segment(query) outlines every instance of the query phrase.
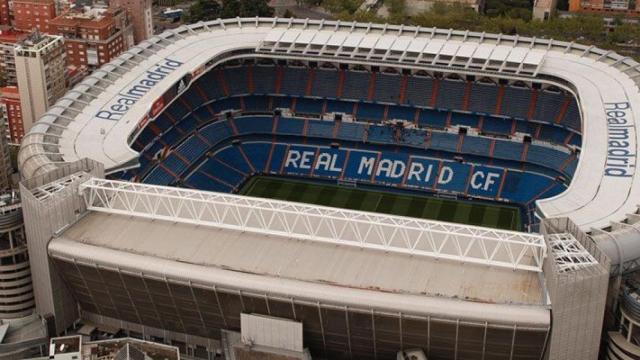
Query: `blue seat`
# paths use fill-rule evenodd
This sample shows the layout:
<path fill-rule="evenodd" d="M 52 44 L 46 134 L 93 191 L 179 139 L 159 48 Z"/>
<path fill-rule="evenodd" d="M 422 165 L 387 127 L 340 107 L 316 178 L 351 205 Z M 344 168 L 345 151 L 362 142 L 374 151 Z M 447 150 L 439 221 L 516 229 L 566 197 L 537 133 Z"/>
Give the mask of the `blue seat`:
<path fill-rule="evenodd" d="M 280 96 L 276 97 L 272 97 L 272 109 L 281 108 L 282 108 L 286 109 L 291 108 L 292 98 L 288 97 L 285 97 Z"/>
<path fill-rule="evenodd" d="M 394 143 L 394 131 L 392 127 L 386 126 L 376 126 L 374 125 L 369 127 L 368 134 L 367 138 L 369 142 L 384 143 Z"/>
<path fill-rule="evenodd" d="M 269 116 L 253 116 L 249 117 L 241 117 L 234 120 L 234 122 L 239 134 L 268 134 L 272 132 L 273 128 L 273 118 Z"/>
<path fill-rule="evenodd" d="M 166 144 L 172 147 L 175 146 L 184 135 L 185 133 L 180 129 L 176 127 L 173 127 L 161 135 L 160 139 L 162 143 Z"/>
<path fill-rule="evenodd" d="M 457 152 L 457 147 L 459 136 L 456 134 L 447 133 L 434 131 L 431 135 L 429 144 L 432 149 L 447 151 L 452 152 Z"/>
<path fill-rule="evenodd" d="M 387 119 L 390 120 L 396 119 L 408 121 L 413 122 L 415 118 L 416 109 L 412 107 L 402 106 L 389 106 L 388 109 Z"/>
<path fill-rule="evenodd" d="M 419 125 L 424 126 L 436 128 L 444 128 L 446 127 L 448 112 L 434 110 L 422 109 L 420 113 L 419 120 Z"/>
<path fill-rule="evenodd" d="M 195 87 L 191 86 L 181 95 L 180 96 L 189 106 L 192 110 L 196 108 L 201 104 L 203 103 L 203 99 L 198 93 L 195 89 Z"/>
<path fill-rule="evenodd" d="M 561 92 L 551 92 L 546 90 L 542 90 L 538 92 L 535 112 L 533 118 L 537 120 L 552 124 L 554 123 L 565 100 L 565 95 Z"/>
<path fill-rule="evenodd" d="M 316 137 L 325 138 L 329 139 L 333 137 L 333 131 L 335 124 L 333 121 L 309 120 L 308 127 L 307 136 L 311 136 Z"/>
<path fill-rule="evenodd" d="M 252 168 L 247 162 L 237 146 L 231 145 L 224 148 L 216 153 L 214 157 L 215 159 L 224 163 L 245 174 L 252 174 Z"/>
<path fill-rule="evenodd" d="M 285 153 L 287 149 L 287 146 L 283 144 L 276 144 L 272 152 L 271 157 L 271 161 L 269 165 L 269 171 L 274 174 L 280 174 L 281 168 L 283 164 Z"/>
<path fill-rule="evenodd" d="M 379 121 L 383 120 L 384 116 L 384 106 L 379 104 L 363 103 L 359 103 L 356 116 L 358 120 L 365 121 L 379 122 Z"/>
<path fill-rule="evenodd" d="M 214 116 L 216 114 L 212 112 L 209 106 L 205 105 L 204 105 L 194 110 L 193 115 L 203 122 L 207 122 L 211 120 Z"/>
<path fill-rule="evenodd" d="M 249 143 L 243 143 L 241 146 L 244 152 L 251 163 L 257 172 L 265 171 L 272 145 L 271 143 L 251 142 Z"/>
<path fill-rule="evenodd" d="M 545 176 L 529 173 L 525 173 L 514 170 L 508 170 L 507 174 L 501 194 L 501 197 L 515 202 L 524 204 L 534 200 L 553 184 L 553 180 Z"/>
<path fill-rule="evenodd" d="M 432 95 L 433 87 L 433 80 L 430 78 L 418 76 L 409 76 L 407 83 L 405 97 L 405 103 L 416 106 L 427 106 L 430 104 Z"/>
<path fill-rule="evenodd" d="M 498 98 L 499 86 L 492 84 L 487 84 L 476 82 L 472 83 L 472 88 L 469 99 L 467 111 L 469 111 L 486 114 L 494 114 Z"/>
<path fill-rule="evenodd" d="M 214 157 L 209 159 L 200 167 L 199 171 L 210 175 L 220 180 L 231 187 L 235 188 L 239 186 L 243 183 L 245 179 L 245 175 L 241 173 L 226 165 L 217 158 L 217 153 Z"/>
<path fill-rule="evenodd" d="M 132 146 L 134 150 L 139 151 L 140 151 L 157 138 L 156 134 L 148 127 L 147 127 L 142 130 L 142 131 L 138 136 L 134 142 Z"/>
<path fill-rule="evenodd" d="M 309 70 L 306 68 L 284 67 L 282 69 L 283 75 L 280 92 L 279 93 L 291 96 L 304 96 L 309 76 Z"/>
<path fill-rule="evenodd" d="M 193 188 L 203 190 L 209 191 L 213 191 L 225 193 L 231 193 L 233 190 L 233 188 L 218 181 L 212 178 L 207 176 L 200 172 L 195 172 L 188 177 L 184 183 Z"/>
<path fill-rule="evenodd" d="M 189 115 L 185 117 L 176 125 L 176 126 L 180 128 L 184 133 L 189 133 L 196 129 L 198 125 L 198 121 L 197 120 L 194 116 Z"/>
<path fill-rule="evenodd" d="M 303 98 L 298 98 L 296 101 L 295 112 L 298 114 L 315 114 L 317 115 L 322 113 L 323 104 L 323 100 Z"/>
<path fill-rule="evenodd" d="M 302 135 L 304 128 L 304 120 L 296 118 L 283 118 L 285 117 L 279 119 L 276 131 L 281 134 L 298 135 Z"/>
<path fill-rule="evenodd" d="M 205 126 L 199 130 L 200 134 L 205 138 L 206 138 L 209 143 L 213 145 L 217 144 L 218 142 L 222 140 L 230 137 L 232 133 L 226 121 L 219 121 Z"/>
<path fill-rule="evenodd" d="M 163 169 L 158 166 L 152 169 L 145 178 L 144 183 L 156 185 L 169 185 L 173 181 L 174 177 Z"/>
<path fill-rule="evenodd" d="M 269 99 L 265 96 L 247 96 L 243 98 L 245 111 L 248 112 L 269 112 Z"/>
<path fill-rule="evenodd" d="M 345 80 L 343 86 L 342 98 L 354 100 L 359 101 L 365 99 L 367 99 L 370 80 L 370 73 L 366 72 L 354 71 L 345 71 Z"/>
<path fill-rule="evenodd" d="M 388 103 L 395 104 L 399 103 L 400 99 L 400 94 L 402 79 L 401 75 L 396 74 L 376 73 L 375 87 L 374 100 L 378 102 L 383 102 Z"/>
<path fill-rule="evenodd" d="M 512 126 L 514 121 L 510 119 L 499 118 L 495 117 L 486 117 L 483 121 L 482 127 L 482 131 L 486 133 L 500 134 L 505 135 L 511 134 Z"/>
<path fill-rule="evenodd" d="M 192 163 L 205 153 L 208 149 L 208 145 L 202 140 L 198 136 L 193 135 L 188 138 L 177 148 L 177 152 L 190 163 Z"/>
<path fill-rule="evenodd" d="M 559 150 L 545 147 L 538 145 L 531 144 L 528 149 L 526 161 L 530 162 L 544 166 L 550 167 L 554 169 L 559 171 L 564 162 L 566 161 L 569 155 Z"/>
<path fill-rule="evenodd" d="M 518 120 L 517 122 L 516 120 L 516 132 L 518 132 L 528 134 L 533 137 L 537 130 L 538 124 L 539 123 L 522 120 Z"/>
<path fill-rule="evenodd" d="M 338 139 L 360 141 L 363 139 L 364 131 L 364 127 L 360 124 L 355 123 L 351 123 L 341 122 L 337 135 Z"/>
<path fill-rule="evenodd" d="M 230 97 L 232 98 L 227 98 L 219 100 L 210 104 L 210 108 L 214 111 L 214 113 L 218 114 L 224 111 L 233 110 L 241 110 L 240 97 Z"/>
<path fill-rule="evenodd" d="M 478 128 L 478 122 L 479 120 L 477 115 L 461 113 L 452 112 L 451 125 L 458 125 L 473 128 Z"/>
<path fill-rule="evenodd" d="M 253 67 L 253 72 L 254 94 L 262 94 L 266 95 L 275 93 L 276 75 L 276 66 L 268 66 L 258 65 Z"/>
<path fill-rule="evenodd" d="M 403 129 L 400 133 L 400 142 L 407 145 L 414 146 L 425 146 L 425 139 L 427 134 L 424 130 L 418 129 Z"/>
<path fill-rule="evenodd" d="M 526 88 L 507 86 L 504 92 L 502 104 L 502 108 L 500 114 L 516 118 L 527 119 L 531 98 L 532 91 L 530 89 Z"/>
<path fill-rule="evenodd" d="M 467 154 L 471 154 L 488 157 L 491 144 L 491 139 L 483 137 L 481 137 L 466 135 L 464 138 L 461 149 L 463 153 Z"/>
<path fill-rule="evenodd" d="M 215 70 L 207 73 L 201 76 L 196 82 L 197 86 L 201 88 L 203 92 L 207 95 L 208 100 L 213 100 L 221 98 L 224 96 L 224 91 L 221 85 L 218 80 L 217 75 Z"/>
<path fill-rule="evenodd" d="M 562 118 L 562 123 L 566 126 L 579 132 L 581 132 L 581 125 L 580 114 L 577 102 L 573 96 L 570 101 L 569 105 L 563 119 Z"/>
<path fill-rule="evenodd" d="M 564 144 L 564 142 L 569 133 L 566 129 L 557 126 L 549 125 L 542 125 L 538 140 L 559 144 Z"/>
<path fill-rule="evenodd" d="M 440 85 L 437 98 L 436 105 L 437 108 L 451 110 L 458 110 L 463 108 L 465 89 L 467 82 L 458 80 L 447 80 L 445 79 L 440 81 Z"/>
<path fill-rule="evenodd" d="M 249 93 L 248 85 L 247 70 L 247 66 L 238 66 L 236 67 L 228 67 L 223 70 L 225 80 L 230 92 L 231 96 L 243 95 Z"/>
<path fill-rule="evenodd" d="M 339 81 L 339 74 L 338 70 L 332 69 L 317 69 L 312 86 L 311 96 L 314 96 L 326 98 L 336 98 L 337 94 L 337 90 Z"/>
<path fill-rule="evenodd" d="M 173 122 L 168 118 L 166 114 L 162 113 L 153 120 L 153 124 L 160 129 L 160 131 L 164 132 L 165 131 L 173 125 Z"/>
<path fill-rule="evenodd" d="M 177 156 L 176 152 L 172 152 L 162 161 L 162 165 L 167 169 L 174 174 L 178 175 L 182 173 L 188 166 L 188 164 Z"/>
<path fill-rule="evenodd" d="M 520 161 L 524 147 L 522 143 L 505 140 L 496 140 L 494 150 L 493 157 L 500 159 Z"/>
<path fill-rule="evenodd" d="M 569 142 L 569 144 L 577 147 L 581 147 L 582 145 L 581 136 L 574 133 Z"/>
<path fill-rule="evenodd" d="M 330 113 L 335 112 L 348 114 L 352 114 L 353 112 L 354 106 L 354 102 L 337 100 L 327 100 L 326 112 Z"/>

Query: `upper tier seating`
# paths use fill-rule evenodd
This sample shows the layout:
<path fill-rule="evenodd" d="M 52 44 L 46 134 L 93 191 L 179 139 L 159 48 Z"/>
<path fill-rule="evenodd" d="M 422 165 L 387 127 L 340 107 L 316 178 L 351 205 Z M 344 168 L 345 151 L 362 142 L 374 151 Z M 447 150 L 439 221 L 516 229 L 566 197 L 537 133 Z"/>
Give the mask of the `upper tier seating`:
<path fill-rule="evenodd" d="M 526 88 L 512 87 L 505 87 L 505 90 L 500 115 L 505 115 L 527 120 L 531 99 L 531 95 L 532 93 L 530 89 Z"/>
<path fill-rule="evenodd" d="M 433 89 L 433 79 L 424 77 L 416 76 L 411 76 L 408 80 L 406 90 L 405 100 L 407 104 L 418 106 L 429 106 L 431 102 L 432 93 Z"/>
<path fill-rule="evenodd" d="M 275 66 L 264 66 L 258 65 L 253 67 L 253 74 L 254 94 L 275 94 L 276 74 L 276 70 Z"/>
<path fill-rule="evenodd" d="M 437 108 L 444 109 L 455 110 L 463 108 L 464 95 L 467 82 L 461 81 L 444 80 L 439 82 L 440 84 L 436 105 Z"/>
<path fill-rule="evenodd" d="M 347 99 L 356 100 L 360 100 L 367 99 L 368 95 L 368 91 L 370 80 L 371 74 L 367 72 L 351 71 L 346 71 L 345 74 L 345 79 L 344 83 L 343 88 L 342 98 Z"/>
<path fill-rule="evenodd" d="M 377 73 L 375 81 L 375 91 L 374 100 L 378 102 L 383 102 L 388 103 L 395 104 L 399 103 L 400 99 L 400 91 L 402 79 L 401 75 L 393 74 Z"/>
<path fill-rule="evenodd" d="M 321 69 L 317 69 L 314 79 L 312 87 L 312 95 L 325 98 L 336 98 L 337 94 L 338 84 L 339 78 L 339 74 L 338 70 Z"/>
<path fill-rule="evenodd" d="M 225 68 L 224 73 L 225 81 L 230 91 L 230 95 L 242 95 L 249 94 L 247 70 L 248 68 L 244 66 Z"/>
<path fill-rule="evenodd" d="M 477 82 L 472 84 L 472 90 L 469 97 L 468 108 L 469 111 L 487 114 L 495 114 L 498 97 L 499 87 L 496 85 L 491 85 Z"/>
<path fill-rule="evenodd" d="M 291 67 L 287 68 L 282 68 L 283 75 L 281 88 L 279 93 L 288 95 L 293 96 L 300 96 L 305 94 L 308 79 L 309 75 L 309 70 L 306 68 L 298 68 Z"/>

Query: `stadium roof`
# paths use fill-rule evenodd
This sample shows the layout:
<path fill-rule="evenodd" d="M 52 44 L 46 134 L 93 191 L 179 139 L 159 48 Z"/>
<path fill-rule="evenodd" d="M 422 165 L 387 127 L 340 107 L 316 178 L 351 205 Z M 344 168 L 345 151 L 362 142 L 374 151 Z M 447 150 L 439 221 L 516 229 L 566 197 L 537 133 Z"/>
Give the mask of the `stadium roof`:
<path fill-rule="evenodd" d="M 23 176 L 28 177 L 54 169 L 57 163 L 74 161 L 86 157 L 102 162 L 109 171 L 135 165 L 138 154 L 129 147 L 129 142 L 146 123 L 152 104 L 187 74 L 198 75 L 219 63 L 234 58 L 250 56 L 323 60 L 350 63 L 361 63 L 503 77 L 553 83 L 574 93 L 579 101 L 583 124 L 583 143 L 578 167 L 568 190 L 554 198 L 538 201 L 539 213 L 546 217 L 568 216 L 584 230 L 606 227 L 613 221 L 623 221 L 627 214 L 636 212 L 640 191 L 635 165 L 638 143 L 636 125 L 640 115 L 635 107 L 639 102 L 640 64 L 629 58 L 597 48 L 552 40 L 438 29 L 361 23 L 265 18 L 238 18 L 194 24 L 165 32 L 134 47 L 86 78 L 47 112 L 25 137 L 19 158 Z M 168 74 L 144 92 L 135 104 L 125 108 L 116 106 L 118 99 L 159 68 Z M 114 105 L 121 111 L 110 115 Z"/>
<path fill-rule="evenodd" d="M 255 209 L 268 203 L 287 204 L 282 202 L 197 191 L 97 179 L 93 178 L 80 186 L 90 211 L 50 242 L 49 251 L 51 256 L 76 263 L 117 269 L 132 274 L 141 273 L 162 278 L 181 279 L 205 286 L 217 285 L 247 291 L 267 292 L 276 296 L 293 296 L 347 306 L 368 306 L 411 314 L 430 315 L 442 318 L 463 318 L 468 320 L 536 327 L 549 325 L 548 303 L 540 272 L 477 263 L 465 258 L 441 257 L 406 253 L 391 246 L 386 249 L 363 245 L 356 246 L 346 241 L 330 241 L 302 236 L 302 230 L 291 229 L 278 233 L 228 226 L 235 213 L 238 219 L 254 218 L 239 208 L 246 204 Z M 206 223 L 203 219 L 165 215 L 174 210 L 177 214 L 192 211 L 203 214 L 210 213 L 194 202 L 199 196 L 235 198 L 235 203 L 210 210 L 223 224 Z M 460 243 L 463 248 L 474 242 L 483 242 L 479 234 Z M 308 214 L 293 223 L 312 223 L 313 214 Z M 99 191 L 99 187 L 113 185 L 119 193 Z M 271 214 L 285 213 L 286 209 L 270 209 Z M 521 234 L 535 240 L 543 238 L 539 235 Z M 518 233 L 499 231 L 492 236 Z M 393 216 L 380 215 L 380 222 Z M 340 212 L 340 209 L 325 208 L 326 211 Z M 441 239 L 434 237 L 433 242 L 440 243 Z M 484 233 L 488 229 L 476 228 Z"/>

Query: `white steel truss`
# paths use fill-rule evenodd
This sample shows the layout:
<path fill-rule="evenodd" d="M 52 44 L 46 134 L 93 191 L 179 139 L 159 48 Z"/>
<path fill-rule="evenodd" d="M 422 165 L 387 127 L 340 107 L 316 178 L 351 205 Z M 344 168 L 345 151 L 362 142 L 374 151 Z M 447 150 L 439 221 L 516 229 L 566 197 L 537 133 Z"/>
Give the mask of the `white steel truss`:
<path fill-rule="evenodd" d="M 560 233 L 548 235 L 549 247 L 553 259 L 558 268 L 558 271 L 562 273 L 575 271 L 594 265 L 598 264 L 597 260 L 592 256 L 572 234 L 568 233 Z"/>
<path fill-rule="evenodd" d="M 89 210 L 243 231 L 380 250 L 397 252 L 412 255 L 528 271 L 541 272 L 546 250 L 546 245 L 541 235 L 501 230 L 418 219 L 294 203 L 218 193 L 119 181 L 92 178 L 80 185 L 80 189 Z"/>

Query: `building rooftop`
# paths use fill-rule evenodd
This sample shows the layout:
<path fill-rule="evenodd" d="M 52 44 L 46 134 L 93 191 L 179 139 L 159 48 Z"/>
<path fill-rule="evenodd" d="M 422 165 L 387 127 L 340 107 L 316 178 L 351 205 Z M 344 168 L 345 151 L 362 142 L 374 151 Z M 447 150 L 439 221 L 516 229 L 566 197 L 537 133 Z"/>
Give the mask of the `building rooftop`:
<path fill-rule="evenodd" d="M 18 31 L 11 29 L 7 29 L 5 30 L 1 30 L 0 33 L 0 42 L 5 43 L 16 43 L 24 39 L 29 36 L 29 33 L 25 32 Z"/>
<path fill-rule="evenodd" d="M 50 340 L 49 355 L 50 360 L 65 359 L 92 360 L 96 358 L 103 360 L 138 360 L 142 359 L 149 360 L 180 360 L 179 348 L 172 346 L 130 338 L 123 338 L 97 341 L 87 342 L 83 342 L 83 337 L 78 335 L 53 338 Z"/>
<path fill-rule="evenodd" d="M 92 211 L 51 242 L 49 249 L 50 255 L 63 259 L 72 257 L 75 261 L 151 274 L 157 269 L 165 276 L 174 272 L 182 277 L 186 274 L 196 282 L 216 281 L 221 272 L 236 287 L 242 287 L 243 275 L 259 275 L 261 285 L 267 287 L 271 293 L 277 293 L 284 283 L 289 283 L 296 287 L 296 292 L 323 297 L 332 296 L 361 305 L 364 299 L 341 294 L 341 288 L 346 294 L 352 290 L 365 290 L 367 302 L 380 297 L 380 301 L 387 301 L 386 306 L 406 306 L 411 309 L 444 314 L 488 317 L 495 321 L 520 321 L 527 319 L 538 325 L 547 321 L 545 292 L 540 279 L 540 273 L 429 258 L 399 253 L 255 233 L 96 212 Z"/>
<path fill-rule="evenodd" d="M 31 34 L 25 38 L 21 41 L 17 43 L 16 51 L 20 51 L 38 50 L 43 48 L 55 41 L 61 40 L 63 38 L 60 36 L 41 33 L 37 32 Z"/>
<path fill-rule="evenodd" d="M 111 12 L 106 7 L 75 7 L 48 22 L 53 26 L 95 28 L 102 28 L 108 26 L 113 23 Z"/>
<path fill-rule="evenodd" d="M 7 98 L 19 99 L 19 90 L 17 86 L 6 86 L 0 88 L 0 97 Z"/>

